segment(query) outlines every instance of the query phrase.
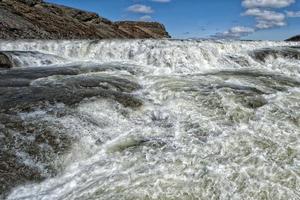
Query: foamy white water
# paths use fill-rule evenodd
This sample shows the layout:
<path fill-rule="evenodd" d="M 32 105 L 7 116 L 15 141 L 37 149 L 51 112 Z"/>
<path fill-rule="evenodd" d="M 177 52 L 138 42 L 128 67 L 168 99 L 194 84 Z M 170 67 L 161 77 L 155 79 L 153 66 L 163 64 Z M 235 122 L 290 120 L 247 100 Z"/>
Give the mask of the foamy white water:
<path fill-rule="evenodd" d="M 91 61 L 103 63 L 108 62 L 126 62 L 133 63 L 144 66 L 148 66 L 146 70 L 151 67 L 151 72 L 157 72 L 159 76 L 162 73 L 196 73 L 208 70 L 247 67 L 238 65 L 227 57 L 229 56 L 240 57 L 249 62 L 252 67 L 256 67 L 268 69 L 270 64 L 274 68 L 278 67 L 272 64 L 273 60 L 271 57 L 267 64 L 261 65 L 254 61 L 248 54 L 250 52 L 256 49 L 273 47 L 290 46 L 298 45 L 298 42 L 285 42 L 257 41 L 252 42 L 234 41 L 227 42 L 222 40 L 217 42 L 211 41 L 162 40 L 130 40 L 86 41 L 49 41 L 47 42 L 43 41 L 1 41 L 0 50 L 30 51 L 38 51 L 46 54 L 56 55 L 60 57 L 71 59 L 74 61 Z M 33 58 L 31 64 L 37 66 L 36 60 L 43 60 L 39 56 L 34 60 Z M 286 70 L 281 68 L 278 72 Z M 57 60 L 53 64 L 59 64 Z M 280 59 L 275 61 L 280 63 Z"/>
<path fill-rule="evenodd" d="M 131 93 L 143 101 L 143 106 L 136 108 L 127 107 L 111 99 L 96 98 L 86 99 L 73 107 L 59 103 L 46 108 L 38 108 L 34 111 L 18 113 L 24 121 L 42 121 L 68 137 L 76 138 L 67 152 L 52 158 L 59 173 L 40 182 L 32 182 L 17 186 L 12 190 L 6 199 L 39 199 L 43 200 L 64 199 L 234 199 L 300 199 L 300 54 L 299 43 L 276 42 L 216 41 L 138 40 L 113 41 L 0 41 L 0 51 L 38 51 L 36 59 L 28 59 L 28 56 L 12 54 L 19 60 L 19 67 L 45 66 L 43 60 L 47 63 L 63 67 L 72 63 L 80 64 L 87 68 L 93 63 L 110 66 L 109 70 L 76 75 L 77 79 L 93 76 L 110 77 L 117 77 L 135 82 L 142 87 Z M 18 149 L 20 161 L 36 168 L 39 172 L 47 174 L 47 168 L 45 163 L 36 162 L 36 159 Z M 63 85 L 65 80 L 74 76 L 51 76 L 30 82 L 36 85 Z M 58 110 L 64 115 L 52 114 Z M 265 51 L 256 54 L 260 49 Z"/>

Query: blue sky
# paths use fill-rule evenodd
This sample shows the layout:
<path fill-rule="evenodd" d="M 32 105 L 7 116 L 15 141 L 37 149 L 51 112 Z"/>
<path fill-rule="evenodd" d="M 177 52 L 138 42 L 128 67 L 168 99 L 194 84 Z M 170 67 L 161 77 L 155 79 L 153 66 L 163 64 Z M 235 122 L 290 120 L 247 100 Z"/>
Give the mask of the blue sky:
<path fill-rule="evenodd" d="M 211 37 L 220 38 L 230 38 L 264 40 L 282 40 L 294 35 L 300 34 L 300 0 L 46 0 L 50 2 L 65 5 L 99 13 L 102 16 L 114 21 L 123 20 L 139 20 L 158 21 L 164 24 L 173 38 L 207 38 Z"/>

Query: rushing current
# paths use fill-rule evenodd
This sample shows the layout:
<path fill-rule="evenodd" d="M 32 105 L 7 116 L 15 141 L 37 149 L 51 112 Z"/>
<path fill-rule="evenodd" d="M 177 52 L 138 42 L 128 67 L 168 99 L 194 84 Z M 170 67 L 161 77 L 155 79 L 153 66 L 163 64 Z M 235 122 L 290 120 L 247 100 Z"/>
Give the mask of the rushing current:
<path fill-rule="evenodd" d="M 231 200 L 252 199 L 293 200 L 300 199 L 300 43 L 260 41 L 205 41 L 183 40 L 120 40 L 86 41 L 34 41 L 0 41 L 0 51 L 12 61 L 12 68 L 0 69 L 0 186 L 0 197 L 10 200 L 34 200 L 161 199 L 172 199 Z"/>

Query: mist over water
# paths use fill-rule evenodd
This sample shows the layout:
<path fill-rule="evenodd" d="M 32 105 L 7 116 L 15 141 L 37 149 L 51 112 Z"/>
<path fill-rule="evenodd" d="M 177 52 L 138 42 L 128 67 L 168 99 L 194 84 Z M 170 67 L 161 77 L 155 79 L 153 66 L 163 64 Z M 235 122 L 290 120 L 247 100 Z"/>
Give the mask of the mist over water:
<path fill-rule="evenodd" d="M 2 114 L 6 116 L 14 116 L 13 124 L 21 124 L 20 128 L 12 127 L 7 123 L 0 121 L 0 136 L 3 140 L 2 155 L 10 155 L 13 161 L 35 175 L 14 186 L 6 196 L 7 199 L 39 199 L 43 200 L 62 199 L 233 199 L 300 199 L 300 43 L 275 42 L 159 40 L 105 40 L 98 41 L 0 41 L 0 50 L 10 57 L 14 64 L 12 69 L 0 70 L 0 76 L 8 79 L 0 82 L 0 105 L 5 108 Z M 11 94 L 8 90 L 23 94 L 22 99 Z M 30 109 L 22 109 L 16 106 L 30 105 Z M 17 80 L 14 85 L 7 82 Z"/>

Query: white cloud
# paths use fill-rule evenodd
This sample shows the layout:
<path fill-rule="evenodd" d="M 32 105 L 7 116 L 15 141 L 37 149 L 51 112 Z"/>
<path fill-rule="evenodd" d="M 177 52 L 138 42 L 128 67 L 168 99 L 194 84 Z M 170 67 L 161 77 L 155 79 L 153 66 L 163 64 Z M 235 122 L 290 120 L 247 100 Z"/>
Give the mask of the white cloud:
<path fill-rule="evenodd" d="M 241 34 L 254 32 L 254 29 L 249 27 L 239 26 L 235 26 L 237 27 L 232 27 L 229 31 L 233 33 L 236 33 Z"/>
<path fill-rule="evenodd" d="M 247 8 L 268 7 L 266 8 L 281 8 L 290 6 L 291 4 L 295 3 L 295 0 L 242 0 L 242 5 Z"/>
<path fill-rule="evenodd" d="M 133 5 L 127 8 L 127 11 L 135 13 L 150 14 L 154 12 L 154 10 L 149 6 L 144 5 L 140 4 L 136 4 L 134 5 Z"/>
<path fill-rule="evenodd" d="M 280 22 L 272 21 L 265 21 L 261 20 L 263 21 L 258 21 L 256 25 L 256 28 L 261 29 L 268 29 L 270 28 L 278 26 L 277 27 L 285 26 L 286 24 L 286 22 L 284 21 Z"/>
<path fill-rule="evenodd" d="M 145 15 L 141 17 L 138 19 L 141 21 L 151 21 L 152 19 L 152 17 L 148 15 Z"/>
<path fill-rule="evenodd" d="M 238 39 L 243 36 L 245 36 L 251 33 L 255 32 L 255 29 L 248 27 L 240 26 L 236 26 L 231 28 L 227 31 L 220 33 L 218 33 L 212 36 L 212 37 L 222 39 Z"/>
<path fill-rule="evenodd" d="M 286 11 L 287 18 L 288 17 L 295 17 L 293 18 L 297 17 L 300 17 L 300 11 Z"/>
<path fill-rule="evenodd" d="M 256 23 L 256 28 L 261 29 L 266 29 L 278 26 L 285 26 L 286 24 L 285 20 L 286 18 L 284 14 L 282 13 L 277 12 L 268 10 L 263 10 L 256 8 L 252 8 L 254 9 L 249 9 L 241 15 L 246 16 L 252 16 L 256 17 L 257 25 Z"/>
<path fill-rule="evenodd" d="M 256 23 L 255 28 L 241 26 L 237 26 L 232 28 L 227 31 L 213 35 L 212 37 L 217 38 L 226 38 L 237 39 L 255 32 L 256 31 L 262 29 L 269 29 L 269 28 L 285 26 L 286 24 L 286 17 L 300 17 L 300 11 L 296 12 L 290 11 L 286 11 L 286 14 L 274 11 L 273 9 L 275 9 L 287 7 L 296 2 L 296 0 L 242 0 L 242 6 L 248 9 L 240 15 L 245 16 L 250 16 L 255 17 Z"/>
<path fill-rule="evenodd" d="M 259 19 L 271 21 L 281 21 L 285 20 L 285 15 L 281 13 L 276 12 L 267 10 L 263 10 L 255 8 L 256 9 L 249 9 L 241 15 L 248 16 L 253 16 L 258 18 Z"/>
<path fill-rule="evenodd" d="M 154 2 L 163 3 L 167 3 L 172 1 L 170 0 L 151 0 Z"/>

